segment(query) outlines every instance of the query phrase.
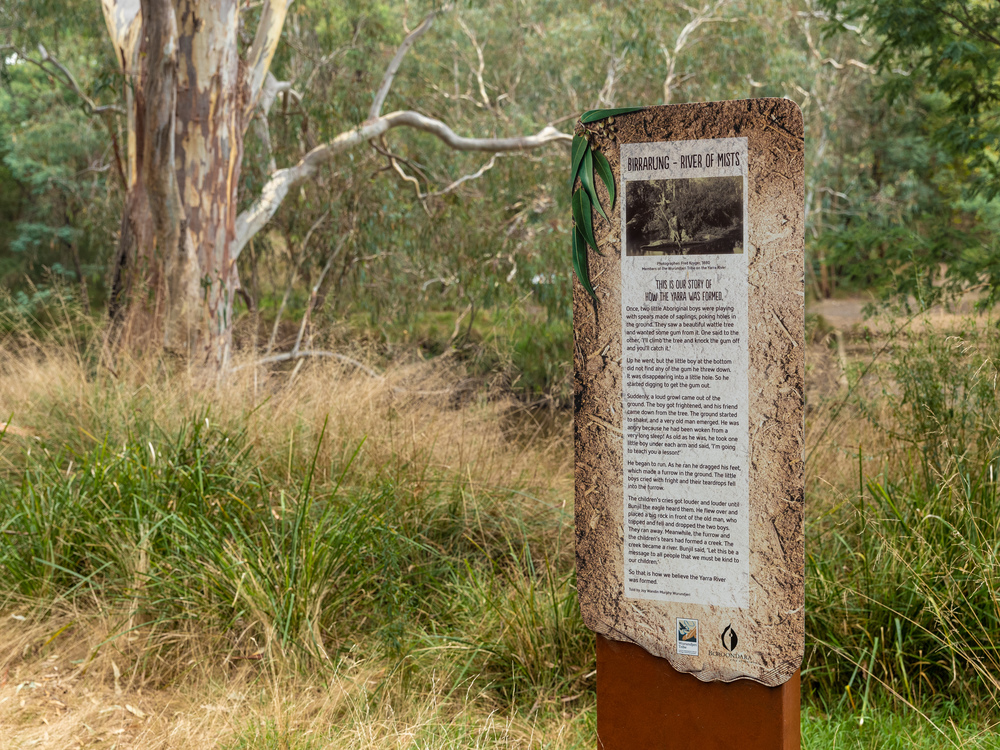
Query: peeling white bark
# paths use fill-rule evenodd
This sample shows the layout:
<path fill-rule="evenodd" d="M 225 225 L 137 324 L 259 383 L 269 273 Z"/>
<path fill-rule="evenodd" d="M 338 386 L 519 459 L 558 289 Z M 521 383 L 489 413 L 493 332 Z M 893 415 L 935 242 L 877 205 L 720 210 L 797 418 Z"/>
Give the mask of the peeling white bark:
<path fill-rule="evenodd" d="M 261 95 L 282 30 L 287 12 L 294 0 L 265 0 L 256 34 L 248 55 L 246 84 L 248 89 L 243 115 L 244 129 L 249 122 L 254 109 Z"/>
<path fill-rule="evenodd" d="M 411 111 L 400 111 L 366 122 L 351 130 L 339 135 L 331 141 L 312 150 L 294 166 L 276 171 L 262 189 L 261 197 L 237 218 L 234 257 L 238 257 L 245 244 L 269 221 L 292 188 L 315 175 L 320 166 L 329 162 L 337 155 L 381 135 L 395 127 L 411 127 L 436 136 L 452 149 L 460 151 L 474 151 L 495 153 L 528 150 L 552 143 L 572 141 L 572 136 L 564 133 L 551 126 L 545 127 L 535 135 L 509 138 L 469 138 L 458 135 L 442 121 Z"/>
<path fill-rule="evenodd" d="M 102 0 L 102 9 L 111 40 L 120 66 L 126 77 L 133 77 L 138 69 L 138 59 L 142 28 L 142 21 L 140 0 Z M 135 130 L 136 126 L 132 86 L 126 86 L 127 134 L 126 150 L 127 154 L 127 164 L 126 185 L 132 187 L 138 178 Z"/>
<path fill-rule="evenodd" d="M 238 25 L 241 0 L 101 0 L 102 10 L 119 64 L 127 78 L 128 152 L 127 195 L 108 311 L 117 322 L 134 313 L 128 325 L 139 337 L 159 333 L 166 345 L 185 349 L 193 364 L 226 372 L 231 344 L 234 296 L 239 288 L 236 259 L 248 240 L 265 226 L 293 187 L 312 177 L 338 154 L 380 136 L 395 127 L 409 127 L 434 135 L 454 150 L 498 153 L 531 149 L 572 138 L 550 126 L 531 136 L 505 138 L 470 138 L 459 136 L 442 121 L 408 110 L 381 115 L 388 92 L 408 50 L 430 27 L 437 14 L 451 8 L 450 4 L 430 15 L 405 38 L 386 70 L 365 122 L 307 153 L 295 166 L 274 170 L 254 206 L 237 217 L 237 195 L 246 129 L 256 116 L 261 139 L 268 145 L 267 113 L 281 91 L 292 91 L 290 82 L 280 82 L 268 71 L 292 0 L 264 0 L 259 25 L 245 61 L 239 61 Z M 475 175 L 460 179 L 448 191 Z"/>
<path fill-rule="evenodd" d="M 119 63 L 126 74 L 133 72 L 135 56 L 138 50 L 139 35 L 141 28 L 141 9 L 140 0 L 102 0 L 102 9 L 111 40 L 116 50 Z"/>

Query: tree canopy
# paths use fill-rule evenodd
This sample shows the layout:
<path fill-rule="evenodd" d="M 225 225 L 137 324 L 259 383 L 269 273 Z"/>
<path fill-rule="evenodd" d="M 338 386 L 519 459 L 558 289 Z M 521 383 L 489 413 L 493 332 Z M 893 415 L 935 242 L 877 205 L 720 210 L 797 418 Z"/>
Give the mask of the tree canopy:
<path fill-rule="evenodd" d="M 823 3 L 833 16 L 826 30 L 834 36 L 855 23 L 870 39 L 874 51 L 870 59 L 879 72 L 876 89 L 885 105 L 897 114 L 882 129 L 883 152 L 891 159 L 889 170 L 909 175 L 909 210 L 898 212 L 899 198 L 881 208 L 888 216 L 870 216 L 870 228 L 856 221 L 838 239 L 841 254 L 851 254 L 859 243 L 887 245 L 893 271 L 891 289 L 927 304 L 947 294 L 974 287 L 987 289 L 986 304 L 993 304 L 1000 279 L 1000 246 L 997 239 L 997 199 L 1000 189 L 1000 4 L 962 0 L 882 0 L 872 3 L 849 0 L 827 0 Z"/>
<path fill-rule="evenodd" d="M 824 297 L 844 288 L 884 290 L 926 304 L 944 292 L 982 284 L 993 290 L 999 273 L 997 239 L 998 70 L 996 4 L 925 0 L 721 1 L 695 7 L 668 1 L 642 6 L 506 1 L 485 6 L 463 3 L 438 19 L 401 59 L 382 111 L 409 110 L 445 123 L 464 138 L 533 134 L 550 125 L 569 133 L 572 120 L 589 108 L 762 96 L 790 96 L 804 111 L 807 137 L 807 284 L 812 294 Z M 250 326 L 253 315 L 296 317 L 312 306 L 314 329 L 366 325 L 376 338 L 417 335 L 437 311 L 540 310 L 549 324 L 569 330 L 571 208 L 562 185 L 568 153 L 561 147 L 519 154 L 456 152 L 445 142 L 417 129 L 394 128 L 316 167 L 313 176 L 292 189 L 237 258 L 241 289 L 233 311 L 238 326 Z M 0 281 L 18 310 L 36 310 L 55 288 L 84 289 L 95 314 L 106 306 L 126 190 L 129 86 L 96 2 L 9 2 L 0 9 Z M 326 3 L 300 0 L 289 7 L 270 67 L 278 87 L 265 113 L 254 115 L 243 146 L 237 191 L 238 213 L 250 210 L 277 170 L 294 168 L 318 147 L 365 123 L 389 65 L 408 36 L 436 6 L 429 2 Z M 240 5 L 237 47 L 241 56 L 249 55 L 265 4 Z"/>

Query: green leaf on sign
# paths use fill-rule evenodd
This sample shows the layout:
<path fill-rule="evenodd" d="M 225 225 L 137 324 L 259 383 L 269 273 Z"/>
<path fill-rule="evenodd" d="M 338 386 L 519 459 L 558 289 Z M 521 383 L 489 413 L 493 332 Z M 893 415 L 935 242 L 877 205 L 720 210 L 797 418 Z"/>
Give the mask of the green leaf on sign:
<path fill-rule="evenodd" d="M 594 237 L 592 219 L 592 209 L 590 200 L 585 190 L 579 189 L 573 195 L 572 203 L 573 215 L 576 226 L 588 244 L 592 246 L 599 254 L 601 254 Z"/>
<path fill-rule="evenodd" d="M 570 189 L 572 189 L 584 158 L 585 153 L 589 152 L 589 144 L 586 138 L 575 135 L 572 142 L 571 157 L 571 170 Z"/>
<path fill-rule="evenodd" d="M 573 232 L 572 247 L 572 257 L 574 270 L 579 281 L 584 288 L 596 302 L 597 298 L 589 277 L 589 269 L 586 242 L 578 229 L 574 228 Z"/>
<path fill-rule="evenodd" d="M 593 110 L 585 112 L 581 117 L 581 123 L 588 124 L 612 116 L 622 114 L 626 114 L 642 110 L 645 107 L 623 107 L 625 108 L 607 109 Z"/>
<path fill-rule="evenodd" d="M 592 204 L 601 214 L 606 220 L 610 221 L 600 204 L 596 191 L 594 181 L 594 168 L 593 153 L 592 149 L 588 149 L 585 155 L 582 165 L 580 174 L 581 182 Z"/>
<path fill-rule="evenodd" d="M 609 163 L 606 157 L 600 151 L 594 151 L 593 158 L 595 170 L 604 183 L 608 191 L 610 202 L 610 208 L 613 208 L 616 195 L 614 177 Z"/>

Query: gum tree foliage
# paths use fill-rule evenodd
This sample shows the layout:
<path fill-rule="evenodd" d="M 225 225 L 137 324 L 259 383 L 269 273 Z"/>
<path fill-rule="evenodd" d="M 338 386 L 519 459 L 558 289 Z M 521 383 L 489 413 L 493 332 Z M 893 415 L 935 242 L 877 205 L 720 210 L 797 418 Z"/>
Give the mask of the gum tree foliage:
<path fill-rule="evenodd" d="M 849 26 L 860 27 L 871 42 L 871 62 L 880 73 L 878 108 L 895 115 L 872 129 L 880 145 L 881 162 L 871 178 L 881 182 L 894 171 L 899 180 L 883 202 L 883 214 L 868 210 L 834 239 L 834 252 L 845 258 L 855 257 L 861 244 L 883 248 L 882 257 L 894 271 L 890 288 L 906 297 L 911 295 L 926 305 L 946 294 L 974 287 L 987 289 L 987 305 L 994 301 L 1000 279 L 1000 111 L 1000 4 L 965 0 L 878 0 L 874 3 L 849 0 L 825 0 L 834 34 Z M 940 263 L 947 267 L 943 279 L 937 274 Z"/>
<path fill-rule="evenodd" d="M 885 84 L 890 100 L 919 94 L 923 88 L 935 90 L 947 97 L 946 118 L 939 118 L 932 129 L 935 138 L 951 152 L 966 157 L 978 181 L 973 187 L 992 197 L 1000 193 L 1000 72 L 1000 7 L 997 3 L 968 0 L 879 0 L 873 3 L 843 4 L 849 18 L 863 21 L 880 42 L 872 61 L 889 74 Z"/>
<path fill-rule="evenodd" d="M 143 3 L 103 3 L 108 32 L 95 2 L 13 3 L 3 24 L 4 42 L 39 59 L 39 41 L 77 77 L 84 94 L 99 105 L 118 107 L 113 119 L 127 191 L 125 220 L 104 225 L 80 248 L 107 246 L 110 236 L 120 238 L 108 284 L 112 310 L 123 317 L 135 299 L 154 300 L 148 313 L 126 321 L 137 338 L 162 331 L 170 346 L 199 352 L 204 361 L 225 359 L 237 292 L 260 304 L 289 282 L 312 284 L 336 250 L 338 238 L 349 234 L 325 280 L 345 314 L 344 298 L 381 319 L 402 315 L 431 296 L 475 308 L 529 292 L 566 320 L 569 278 L 554 256 L 568 225 L 557 217 L 564 204 L 548 178 L 564 155 L 560 149 L 514 158 L 465 157 L 434 137 L 395 130 L 386 139 L 318 165 L 306 156 L 364 123 L 387 66 L 403 40 L 435 6 L 392 3 L 329 3 L 301 0 L 272 18 L 273 4 L 235 5 L 237 73 L 261 88 L 239 93 L 257 104 L 232 131 L 234 192 L 221 204 L 200 200 L 215 193 L 201 185 L 198 211 L 192 210 L 189 173 L 205 154 L 182 143 L 184 112 L 161 112 L 175 128 L 174 170 L 185 224 L 153 218 L 142 168 L 143 152 L 156 138 L 137 137 L 136 124 L 151 128 L 151 118 L 134 116 L 150 97 L 136 95 L 151 78 L 149 56 L 133 46 L 150 40 L 129 25 L 141 20 Z M 769 9 L 724 2 L 693 10 L 681 4 L 659 3 L 653 18 L 612 3 L 585 8 L 561 1 L 528 4 L 512 0 L 488 7 L 463 6 L 442 19 L 408 51 L 389 92 L 389 107 L 410 106 L 466 133 L 487 136 L 530 131 L 623 96 L 651 102 L 752 95 L 743 70 L 760 71 L 760 64 L 738 39 L 765 37 L 758 25 Z M 249 66 L 262 21 L 282 33 L 271 41 L 275 92 Z M 181 255 L 197 262 L 181 262 L 155 249 L 165 241 L 150 234 L 152 225 L 192 240 Z M 312 171 L 279 201 L 257 199 L 285 190 L 289 183 L 272 179 L 279 170 L 288 178 Z M 488 202 L 473 180 L 444 191 L 466 174 L 482 174 L 491 191 Z M 108 203 L 121 200 L 112 170 L 101 173 Z M 228 220 L 245 234 L 229 245 L 220 238 Z M 200 35 L 222 22 L 210 14 L 199 21 Z M 86 112 L 69 90 L 61 91 L 65 106 Z M 113 163 L 108 153 L 87 155 L 106 169 Z M 29 76 L 26 65 L 7 66 L 12 76 Z M 175 21 L 193 7 L 173 3 Z M 60 77 L 47 74 L 52 88 L 66 88 Z M 173 299 L 196 299 L 198 304 L 175 307 Z M 173 198 L 154 202 L 169 213 Z M 34 126 L 44 132 L 47 118 L 37 117 Z M 222 83 L 224 63 L 213 59 Z M 126 50 L 139 55 L 133 66 Z"/>
<path fill-rule="evenodd" d="M 108 146 L 106 131 L 77 108 L 65 106 L 66 93 L 48 85 L 43 72 L 28 69 L 10 81 L 11 94 L 0 93 L 2 129 L 9 139 L 3 146 L 3 166 L 10 191 L 1 199 L 20 219 L 8 231 L 9 256 L 4 259 L 0 275 L 45 270 L 86 290 L 88 281 L 103 274 L 103 268 L 94 260 L 99 254 L 93 244 L 99 238 L 91 229 L 108 221 L 107 204 L 103 199 L 109 188 L 115 190 L 112 166 L 102 157 Z M 81 292 L 83 300 L 88 299 L 89 293 Z M 35 95 L 25 96 L 25 88 Z"/>
<path fill-rule="evenodd" d="M 421 336 L 420 327 L 441 311 L 465 312 L 463 336 L 490 315 L 547 315 L 546 336 L 567 337 L 570 323 L 570 199 L 565 187 L 568 147 L 501 154 L 456 151 L 432 134 L 401 126 L 332 156 L 292 189 L 238 253 L 230 243 L 228 278 L 215 255 L 193 255 L 216 270 L 194 283 L 199 296 L 186 313 L 157 305 L 178 267 L 160 268 L 145 241 L 120 254 L 122 229 L 152 227 L 133 191 L 123 223 L 126 185 L 119 177 L 112 135 L 117 137 L 124 174 L 129 171 L 129 116 L 142 70 L 125 75 L 97 0 L 13 1 L 0 5 L 0 43 L 41 61 L 38 43 L 74 76 L 83 94 L 96 106 L 117 107 L 110 118 L 94 114 L 50 63 L 45 70 L 27 62 L 2 66 L 1 157 L 21 164 L 15 175 L 0 169 L 0 251 L 10 287 L 27 275 L 40 288 L 49 267 L 76 279 L 71 246 L 51 239 L 70 227 L 95 302 L 110 297 L 126 332 L 172 346 L 215 368 L 253 323 L 244 311 L 250 303 L 269 324 L 281 309 L 286 319 L 313 311 L 314 329 L 333 336 L 361 322 L 383 339 Z M 874 96 L 882 77 L 867 63 L 873 40 L 845 26 L 823 37 L 830 14 L 813 2 L 738 1 L 695 5 L 659 1 L 645 4 L 500 1 L 489 5 L 465 3 L 438 18 L 402 59 L 382 111 L 410 109 L 448 124 L 455 133 L 486 138 L 536 132 L 549 122 L 568 132 L 571 120 L 587 109 L 758 96 L 787 96 L 799 102 L 806 118 L 809 282 L 819 295 L 831 293 L 838 283 L 878 283 L 904 266 L 897 237 L 931 246 L 934 226 L 945 236 L 972 226 L 968 201 L 955 189 L 962 164 L 945 173 L 939 165 L 955 160 L 927 135 L 945 105 L 929 99 L 921 112 Z M 425 3 L 298 0 L 287 10 L 269 66 L 278 90 L 265 114 L 260 98 L 250 117 L 243 110 L 234 164 L 235 198 L 217 204 L 228 217 L 249 216 L 277 172 L 294 169 L 314 151 L 363 125 L 391 60 L 406 37 L 437 6 Z M 245 80 L 264 4 L 239 3 L 236 48 Z M 48 235 L 18 253 L 9 248 L 32 225 Z M 225 342 L 238 316 L 244 326 L 234 345 Z M 200 336 L 213 321 L 225 324 L 220 337 Z M 953 219 L 930 219 L 944 198 Z M 69 216 L 48 207 L 75 202 Z M 182 235 L 203 231 L 186 223 Z"/>
<path fill-rule="evenodd" d="M 79 97 L 67 88 L 56 84 L 52 74 L 17 54 L 18 49 L 32 51 L 31 59 L 39 60 L 37 45 L 43 39 L 54 56 L 68 53 L 88 79 L 92 91 L 100 92 L 115 81 L 113 61 L 101 51 L 99 17 L 83 3 L 15 2 L 0 5 L 0 284 L 12 291 L 22 307 L 47 297 L 50 277 L 63 278 L 80 288 L 84 303 L 89 295 L 88 288 L 103 277 L 105 256 L 101 249 L 111 236 L 106 230 L 114 215 L 109 199 L 120 189 L 113 165 L 113 148 L 104 123 L 85 110 Z"/>
<path fill-rule="evenodd" d="M 235 297 L 240 287 L 237 259 L 252 238 L 266 226 L 288 196 L 342 154 L 372 141 L 385 143 L 386 134 L 394 128 L 411 128 L 435 136 L 454 151 L 519 152 L 570 138 L 551 126 L 542 127 L 534 136 L 467 137 L 456 134 L 444 121 L 411 109 L 382 113 L 393 81 L 410 47 L 428 32 L 437 14 L 450 8 L 437 8 L 415 23 L 388 64 L 365 117 L 329 139 L 309 146 L 299 160 L 282 168 L 269 159 L 266 179 L 247 207 L 240 211 L 239 190 L 246 134 L 259 117 L 261 141 L 269 141 L 265 119 L 279 95 L 293 96 L 293 80 L 278 81 L 270 71 L 292 3 L 288 0 L 265 0 L 253 18 L 237 0 L 103 0 L 102 6 L 116 57 L 128 82 L 124 107 L 128 120 L 127 193 L 111 290 L 112 316 L 121 319 L 124 332 L 142 339 L 162 337 L 164 345 L 184 351 L 195 365 L 223 372 L 231 355 Z M 491 105 L 484 83 L 479 86 L 484 106 Z"/>

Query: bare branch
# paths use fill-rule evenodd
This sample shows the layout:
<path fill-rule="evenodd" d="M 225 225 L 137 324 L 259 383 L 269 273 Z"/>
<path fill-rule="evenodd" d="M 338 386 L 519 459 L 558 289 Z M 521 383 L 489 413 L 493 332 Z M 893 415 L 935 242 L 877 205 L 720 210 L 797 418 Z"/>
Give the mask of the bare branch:
<path fill-rule="evenodd" d="M 463 31 L 470 40 L 476 51 L 479 65 L 475 73 L 481 99 L 486 108 L 492 110 L 492 105 L 486 90 L 484 82 L 483 73 L 485 69 L 485 62 L 482 48 L 479 44 L 475 35 L 460 17 L 459 23 Z"/>
<path fill-rule="evenodd" d="M 857 35 L 861 43 L 865 46 L 871 46 L 871 43 L 863 37 L 863 29 L 859 26 L 846 23 L 842 14 L 836 14 L 832 18 L 830 14 L 818 9 L 812 9 L 807 11 L 798 11 L 795 15 L 802 18 L 815 18 L 827 22 L 832 20 L 836 21 L 839 26 Z"/>
<path fill-rule="evenodd" d="M 390 166 L 403 180 L 411 183 L 414 187 L 415 193 L 425 213 L 430 217 L 431 213 L 424 199 L 425 195 L 421 191 L 419 180 L 415 177 L 406 173 L 401 164 L 408 164 L 427 182 L 427 177 L 421 169 L 412 162 L 404 157 L 399 156 L 389 151 L 383 134 L 378 140 L 381 142 L 381 146 L 373 140 L 370 143 L 373 149 L 387 158 Z"/>
<path fill-rule="evenodd" d="M 693 17 L 679 32 L 672 49 L 668 49 L 666 45 L 661 45 L 660 49 L 665 58 L 667 66 L 667 74 L 663 83 L 664 104 L 669 104 L 672 97 L 672 92 L 675 86 L 682 82 L 675 73 L 677 61 L 682 51 L 688 44 L 693 33 L 703 24 L 723 22 L 728 20 L 715 15 L 729 0 L 716 0 L 714 5 L 707 4 L 699 10 L 690 7 L 686 8 Z M 684 80 L 692 76 L 688 75 Z"/>
<path fill-rule="evenodd" d="M 332 265 L 349 238 L 353 235 L 354 231 L 352 227 L 352 230 L 341 236 L 334 250 L 330 255 L 311 291 L 309 300 L 304 313 L 293 349 L 293 353 L 297 353 L 300 349 L 301 343 L 309 322 L 313 308 L 315 307 L 319 292 L 324 280 Z"/>
<path fill-rule="evenodd" d="M 372 120 L 380 116 L 381 111 L 394 79 L 405 56 L 414 43 L 430 29 L 436 16 L 440 13 L 449 11 L 452 7 L 448 5 L 438 11 L 434 11 L 427 16 L 420 25 L 407 35 L 396 52 L 384 74 L 381 84 L 376 94 L 368 114 L 368 119 Z"/>
<path fill-rule="evenodd" d="M 801 108 L 805 110 L 809 103 L 810 99 L 813 98 L 812 94 L 797 83 L 792 82 L 791 87 L 804 97 L 801 104 Z M 822 102 L 817 96 L 816 99 L 820 104 L 820 111 L 825 111 L 825 107 L 823 107 Z"/>
<path fill-rule="evenodd" d="M 466 182 L 477 179 L 481 177 L 495 166 L 496 160 L 501 154 L 493 154 L 490 160 L 477 171 L 473 173 L 465 175 L 455 180 L 443 189 L 426 193 L 421 193 L 418 181 L 410 175 L 406 175 L 396 164 L 396 157 L 390 155 L 394 166 L 404 179 L 413 183 L 416 187 L 417 196 L 422 202 L 429 198 L 442 196 L 453 191 Z"/>
<path fill-rule="evenodd" d="M 252 45 L 248 54 L 246 84 L 249 92 L 244 108 L 244 123 L 249 124 L 250 118 L 259 98 L 267 76 L 275 50 L 279 41 L 287 12 L 294 0 L 266 0 Z"/>
<path fill-rule="evenodd" d="M 41 57 L 40 61 L 36 61 L 27 56 L 22 55 L 23 59 L 36 65 L 52 75 L 52 70 L 45 69 L 47 64 L 56 68 L 57 72 L 56 76 L 81 99 L 88 114 L 98 114 L 113 113 L 124 114 L 123 110 L 116 105 L 98 105 L 86 94 L 70 71 L 55 58 L 51 56 L 43 45 L 39 43 L 38 47 Z"/>
<path fill-rule="evenodd" d="M 845 63 L 840 63 L 832 58 L 827 58 L 821 61 L 824 64 L 829 64 L 837 70 L 842 70 L 849 66 L 856 67 L 865 72 L 873 72 L 873 68 L 870 66 L 862 62 L 855 59 L 850 59 Z"/>
<path fill-rule="evenodd" d="M 435 135 L 453 150 L 472 152 L 476 151 L 495 152 L 512 152 L 528 150 L 559 141 L 572 142 L 572 136 L 561 132 L 548 125 L 535 135 L 504 138 L 469 138 L 457 135 L 445 123 L 413 111 L 398 111 L 380 118 L 387 122 L 386 130 L 397 127 L 406 126 Z"/>
<path fill-rule="evenodd" d="M 250 239 L 269 221 L 291 189 L 314 175 L 320 166 L 329 162 L 338 154 L 378 137 L 394 127 L 410 127 L 436 136 L 452 149 L 460 151 L 480 151 L 490 153 L 510 152 L 527 150 L 558 142 L 572 142 L 572 136 L 564 133 L 549 125 L 534 135 L 505 138 L 469 138 L 457 135 L 445 123 L 413 111 L 401 111 L 388 114 L 372 121 L 367 121 L 349 131 L 342 133 L 329 142 L 313 149 L 294 166 L 276 171 L 265 185 L 258 200 L 237 218 L 234 259 Z"/>
<path fill-rule="evenodd" d="M 451 192 L 456 189 L 465 182 L 477 179 L 481 177 L 495 166 L 496 160 L 500 154 L 494 154 L 488 162 L 476 172 L 462 176 L 441 190 L 429 193 L 424 196 L 426 198 L 444 195 Z"/>
<path fill-rule="evenodd" d="M 431 213 L 424 202 L 424 195 L 421 193 L 419 181 L 414 177 L 406 173 L 402 168 L 399 163 L 394 157 L 390 157 L 390 163 L 393 170 L 404 180 L 413 184 L 417 197 L 421 202 L 422 208 L 429 217 Z"/>
<path fill-rule="evenodd" d="M 62 85 L 72 90 L 82 102 L 85 113 L 89 116 L 98 115 L 107 129 L 112 142 L 115 160 L 116 172 L 123 187 L 128 187 L 118 142 L 118 137 L 113 114 L 124 114 L 123 110 L 115 105 L 98 105 L 87 95 L 69 70 L 55 58 L 51 56 L 43 45 L 39 43 L 38 47 L 41 57 L 37 60 L 10 45 L 4 45 L 4 49 L 12 49 L 16 51 L 19 58 L 36 66 L 42 70 L 48 75 L 60 81 Z"/>
<path fill-rule="evenodd" d="M 441 87 L 425 79 L 425 83 L 447 100 L 456 101 L 467 101 L 474 105 L 477 109 L 486 109 L 486 106 L 480 101 L 469 94 L 453 94 L 443 90 Z M 578 115 L 573 116 L 574 120 Z"/>
<path fill-rule="evenodd" d="M 387 158 L 409 166 L 423 178 L 425 182 L 430 182 L 422 166 L 405 157 L 391 152 L 385 141 L 385 137 L 383 136 L 376 141 L 371 141 L 369 144 L 374 150 Z"/>
<path fill-rule="evenodd" d="M 598 95 L 598 108 L 606 108 L 614 106 L 615 91 L 619 72 L 624 62 L 627 55 L 627 50 L 623 49 L 621 53 L 617 55 L 612 54 L 609 58 L 605 83 Z"/>

